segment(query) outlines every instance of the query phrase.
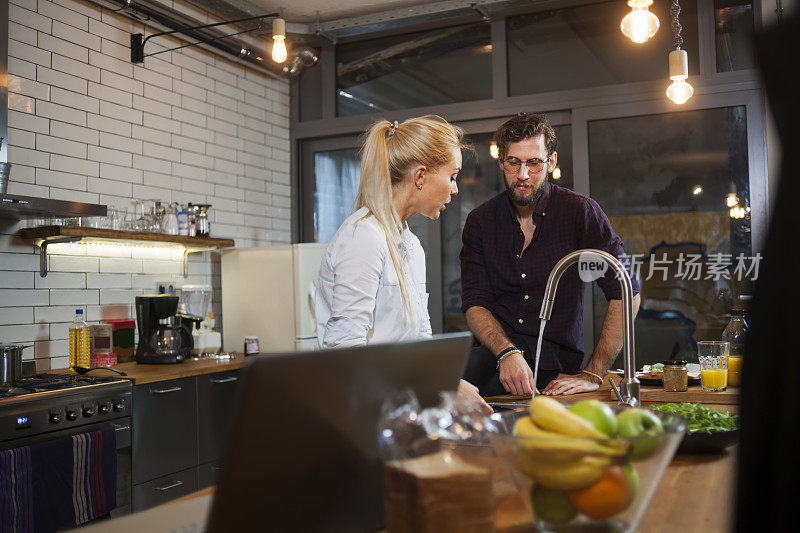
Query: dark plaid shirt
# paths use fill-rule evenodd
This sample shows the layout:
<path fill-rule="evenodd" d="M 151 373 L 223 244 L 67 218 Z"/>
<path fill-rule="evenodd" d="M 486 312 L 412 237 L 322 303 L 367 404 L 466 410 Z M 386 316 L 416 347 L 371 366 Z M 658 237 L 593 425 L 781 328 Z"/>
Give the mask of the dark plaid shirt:
<path fill-rule="evenodd" d="M 624 253 L 621 239 L 613 230 L 606 215 L 595 201 L 549 182 L 534 208 L 533 221 L 536 227 L 531 243 L 519 257 L 525 238 L 505 191 L 471 211 L 466 220 L 463 232 L 463 247 L 460 255 L 462 280 L 462 312 L 476 305 L 488 309 L 507 332 L 521 335 L 535 353 L 540 324 L 539 315 L 546 283 L 551 271 L 559 260 L 569 253 L 579 249 L 591 248 L 604 250 L 618 258 Z M 580 371 L 584 353 L 583 340 L 583 285 L 579 277 L 577 265 L 573 265 L 564 274 L 559 282 L 551 318 L 545 328 L 540 365 L 541 369 L 575 373 Z M 621 299 L 621 286 L 610 270 L 597 281 L 608 300 Z M 632 278 L 634 294 L 639 292 L 638 282 Z"/>

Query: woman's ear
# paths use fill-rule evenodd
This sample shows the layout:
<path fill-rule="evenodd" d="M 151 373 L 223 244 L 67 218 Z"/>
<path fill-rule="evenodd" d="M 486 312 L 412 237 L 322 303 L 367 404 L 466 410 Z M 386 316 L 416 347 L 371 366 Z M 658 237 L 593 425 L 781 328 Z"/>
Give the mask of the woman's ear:
<path fill-rule="evenodd" d="M 421 190 L 424 184 L 426 167 L 421 165 L 415 169 L 414 174 L 414 183 L 417 189 Z"/>

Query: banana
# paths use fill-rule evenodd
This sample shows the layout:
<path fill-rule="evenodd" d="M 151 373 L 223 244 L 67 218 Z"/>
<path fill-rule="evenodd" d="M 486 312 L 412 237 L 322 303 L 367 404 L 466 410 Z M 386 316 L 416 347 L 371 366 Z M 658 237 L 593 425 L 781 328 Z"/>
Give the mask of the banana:
<path fill-rule="evenodd" d="M 529 415 L 533 422 L 541 428 L 572 437 L 581 437 L 593 439 L 604 439 L 608 437 L 598 430 L 589 422 L 567 409 L 558 401 L 547 396 L 537 395 L 530 404 Z"/>
<path fill-rule="evenodd" d="M 538 483 L 547 488 L 561 490 L 571 490 L 589 487 L 594 484 L 611 464 L 611 459 L 604 457 L 587 456 L 575 461 L 569 462 L 534 462 L 526 460 L 520 461 L 520 465 L 525 473 Z"/>
<path fill-rule="evenodd" d="M 518 454 L 525 454 L 532 460 L 547 462 L 565 462 L 574 461 L 589 455 L 606 456 L 613 458 L 619 458 L 627 456 L 629 445 L 625 441 L 605 439 L 601 441 L 580 437 L 571 437 L 541 429 L 533 423 L 530 417 L 519 418 L 514 427 L 514 434 L 519 437 L 516 441 L 519 445 Z"/>

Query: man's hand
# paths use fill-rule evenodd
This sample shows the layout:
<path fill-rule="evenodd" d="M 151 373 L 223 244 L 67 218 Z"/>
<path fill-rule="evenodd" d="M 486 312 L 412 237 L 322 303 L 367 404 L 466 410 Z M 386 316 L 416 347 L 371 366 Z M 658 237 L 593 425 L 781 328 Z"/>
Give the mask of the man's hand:
<path fill-rule="evenodd" d="M 535 385 L 533 381 L 533 373 L 521 353 L 514 353 L 507 356 L 500 362 L 499 375 L 502 386 L 510 393 L 516 395 L 531 395 Z"/>
<path fill-rule="evenodd" d="M 490 414 L 494 412 L 491 406 L 490 407 L 480 395 L 477 387 L 462 379 L 459 383 L 457 393 L 458 400 L 468 405 L 474 405 L 486 414 Z"/>
<path fill-rule="evenodd" d="M 582 374 L 575 376 L 570 376 L 554 380 L 547 385 L 543 392 L 544 395 L 569 395 L 584 392 L 591 392 L 597 390 L 600 386 L 590 376 Z"/>

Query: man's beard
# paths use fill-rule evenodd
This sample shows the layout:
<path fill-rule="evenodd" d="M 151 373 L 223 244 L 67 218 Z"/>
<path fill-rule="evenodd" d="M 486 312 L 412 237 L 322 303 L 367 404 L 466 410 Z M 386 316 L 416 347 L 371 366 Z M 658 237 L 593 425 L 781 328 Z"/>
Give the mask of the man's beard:
<path fill-rule="evenodd" d="M 514 204 L 520 207 L 526 207 L 534 204 L 543 194 L 547 181 L 543 180 L 539 186 L 532 186 L 532 189 L 527 196 L 524 191 L 520 191 L 516 190 L 517 181 L 515 180 L 512 185 L 507 182 L 509 181 L 505 181 L 506 187 L 510 198 Z"/>

